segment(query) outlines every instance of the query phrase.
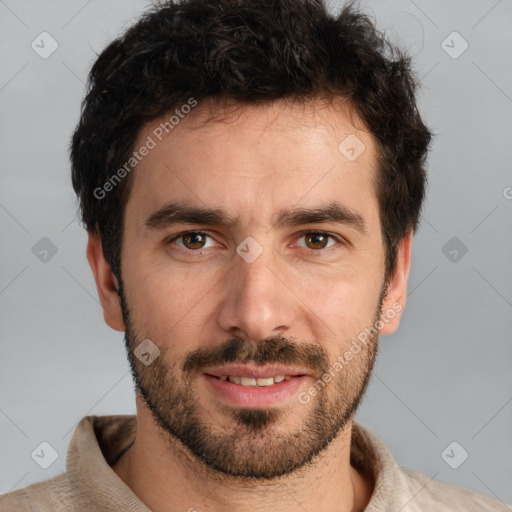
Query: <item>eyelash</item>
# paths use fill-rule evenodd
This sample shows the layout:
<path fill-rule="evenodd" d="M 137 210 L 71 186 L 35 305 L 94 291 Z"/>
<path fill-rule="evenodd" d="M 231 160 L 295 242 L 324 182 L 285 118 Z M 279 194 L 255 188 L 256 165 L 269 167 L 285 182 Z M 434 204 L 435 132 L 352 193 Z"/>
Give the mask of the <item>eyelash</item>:
<path fill-rule="evenodd" d="M 340 244 L 346 246 L 347 242 L 338 235 L 326 231 L 312 230 L 306 230 L 300 232 L 299 238 L 309 235 L 314 234 L 327 236 L 334 240 Z M 207 231 L 192 230 L 179 233 L 165 240 L 165 245 L 169 245 L 186 235 L 197 234 L 213 238 Z M 189 249 L 178 246 L 178 249 L 187 253 L 203 254 L 206 249 Z M 332 248 L 333 246 L 319 249 L 310 249 L 311 252 L 320 253 Z M 307 249 L 307 247 L 301 247 Z"/>

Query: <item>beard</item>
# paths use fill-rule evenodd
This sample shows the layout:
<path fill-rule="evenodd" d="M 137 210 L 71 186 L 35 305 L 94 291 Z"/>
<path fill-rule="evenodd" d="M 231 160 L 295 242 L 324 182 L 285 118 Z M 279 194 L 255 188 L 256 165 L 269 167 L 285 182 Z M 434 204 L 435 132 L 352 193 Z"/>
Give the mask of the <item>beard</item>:
<path fill-rule="evenodd" d="M 269 481 L 313 464 L 316 456 L 323 452 L 345 427 L 350 423 L 366 392 L 377 353 L 378 331 L 371 329 L 371 335 L 351 361 L 335 374 L 330 382 L 321 387 L 307 405 L 297 400 L 279 408 L 262 408 L 254 409 L 229 406 L 219 401 L 213 404 L 230 420 L 228 424 L 213 417 L 200 402 L 193 385 L 206 367 L 232 363 L 265 365 L 275 363 L 289 364 L 311 369 L 311 374 L 319 378 L 333 366 L 325 349 L 317 344 L 299 343 L 295 339 L 279 336 L 255 342 L 234 336 L 216 348 L 202 348 L 186 353 L 181 366 L 176 361 L 166 364 L 167 347 L 162 343 L 154 342 L 162 352 L 149 366 L 145 366 L 134 354 L 134 350 L 145 337 L 137 336 L 121 279 L 119 278 L 119 293 L 125 326 L 125 345 L 135 386 L 169 445 L 171 454 L 177 439 L 185 449 L 190 464 L 199 461 L 219 476 L 227 476 L 247 480 Z M 300 425 L 282 432 L 284 419 L 299 410 L 306 414 Z M 383 287 L 374 315 L 373 326 L 379 320 L 385 292 Z M 341 344 L 343 351 L 335 355 L 342 358 L 353 337 Z"/>

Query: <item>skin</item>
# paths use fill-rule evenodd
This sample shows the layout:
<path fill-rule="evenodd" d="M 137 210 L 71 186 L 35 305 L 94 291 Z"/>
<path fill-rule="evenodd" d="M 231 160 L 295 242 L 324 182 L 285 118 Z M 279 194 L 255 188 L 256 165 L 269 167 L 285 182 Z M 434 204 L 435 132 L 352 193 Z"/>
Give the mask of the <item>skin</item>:
<path fill-rule="evenodd" d="M 208 386 L 199 366 L 185 372 L 182 365 L 192 353 L 223 355 L 221 349 L 237 338 L 238 355 L 265 351 L 271 339 L 293 349 L 297 365 L 319 372 L 345 352 L 358 334 L 398 303 L 402 310 L 386 321 L 379 334 L 395 332 L 405 303 L 413 235 L 404 238 L 399 247 L 397 263 L 384 296 L 384 250 L 374 181 L 377 161 L 375 141 L 346 104 L 317 100 L 302 104 L 280 101 L 266 106 L 245 106 L 235 112 L 228 106 L 202 102 L 138 164 L 125 212 L 121 272 L 123 305 L 116 290 L 119 284 L 105 259 L 98 236 L 90 233 L 87 252 L 108 326 L 124 333 L 130 351 L 148 337 L 162 352 L 147 368 L 129 352 L 137 388 L 136 398 L 138 429 L 135 443 L 112 468 L 153 512 L 192 510 L 296 511 L 299 502 L 305 510 L 346 512 L 365 510 L 375 483 L 350 465 L 350 442 L 353 412 L 361 398 L 376 352 L 377 336 L 317 395 L 304 405 L 294 396 L 267 412 L 255 409 L 247 417 L 221 400 Z M 169 202 L 182 201 L 197 207 L 222 208 L 239 221 L 233 226 L 184 223 L 151 230 L 144 225 L 150 215 Z M 335 201 L 358 213 L 367 225 L 365 234 L 352 225 L 331 221 L 273 228 L 272 222 L 283 208 L 318 208 Z M 209 462 L 201 459 L 171 432 L 173 426 L 184 430 L 193 416 L 212 452 Z M 351 133 L 365 144 L 365 151 L 354 161 L 347 160 L 337 147 Z M 169 237 L 194 229 L 208 233 L 207 247 L 193 250 L 189 239 L 169 242 Z M 250 264 L 237 254 L 236 247 L 250 235 L 264 251 Z M 304 229 L 337 235 L 323 248 L 318 238 L 303 236 Z M 164 118 L 143 126 L 135 146 L 141 145 Z M 325 446 L 314 456 L 306 457 L 306 448 L 317 449 L 322 438 Z M 213 106 L 224 115 L 213 121 L 208 121 Z M 316 381 L 312 375 L 298 391 L 306 391 Z M 324 357 L 316 366 L 307 349 Z M 344 410 L 350 416 L 340 423 L 333 422 Z M 270 475 L 271 468 L 283 468 L 281 476 Z M 323 428 L 334 436 L 328 443 Z M 223 447 L 215 459 L 214 446 Z M 285 469 L 291 460 L 296 466 Z"/>

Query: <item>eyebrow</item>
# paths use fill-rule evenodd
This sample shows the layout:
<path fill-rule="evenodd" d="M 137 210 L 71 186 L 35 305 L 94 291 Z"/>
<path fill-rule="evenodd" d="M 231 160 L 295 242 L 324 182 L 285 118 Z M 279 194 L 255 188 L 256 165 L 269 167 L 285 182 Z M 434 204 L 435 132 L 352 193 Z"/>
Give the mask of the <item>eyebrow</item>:
<path fill-rule="evenodd" d="M 168 203 L 150 215 L 144 223 L 145 227 L 150 230 L 161 230 L 176 224 L 198 224 L 212 226 L 224 226 L 234 228 L 240 225 L 239 220 L 220 208 L 197 207 L 183 203 Z M 273 223 L 273 227 L 299 226 L 305 224 L 331 222 L 346 225 L 355 229 L 363 235 L 368 234 L 367 225 L 363 217 L 356 211 L 337 202 L 332 202 L 327 205 L 316 208 L 283 209 L 278 212 Z"/>
<path fill-rule="evenodd" d="M 368 234 L 367 225 L 362 215 L 352 209 L 337 202 L 332 202 L 324 207 L 314 208 L 300 208 L 292 210 L 281 210 L 274 225 L 275 227 L 294 226 L 305 224 L 314 223 L 331 222 L 351 226 L 364 235 Z"/>
<path fill-rule="evenodd" d="M 183 203 L 169 203 L 150 215 L 144 224 L 147 229 L 154 230 L 160 230 L 165 228 L 174 224 L 183 223 L 211 225 L 224 225 L 230 227 L 235 227 L 239 224 L 237 220 L 222 209 L 191 206 Z"/>

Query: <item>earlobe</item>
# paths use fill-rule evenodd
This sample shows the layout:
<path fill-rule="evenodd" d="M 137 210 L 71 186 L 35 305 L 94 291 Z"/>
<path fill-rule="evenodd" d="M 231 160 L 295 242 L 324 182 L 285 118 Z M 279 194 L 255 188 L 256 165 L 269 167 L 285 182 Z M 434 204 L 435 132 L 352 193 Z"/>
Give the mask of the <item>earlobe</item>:
<path fill-rule="evenodd" d="M 411 263 L 412 243 L 413 235 L 411 231 L 407 236 L 403 238 L 398 247 L 396 265 L 389 283 L 386 296 L 383 302 L 381 312 L 381 321 L 383 325 L 379 330 L 381 334 L 389 334 L 396 331 L 400 323 L 400 319 L 406 304 L 407 290 L 407 282 L 410 270 Z"/>
<path fill-rule="evenodd" d="M 109 264 L 104 257 L 100 237 L 96 234 L 90 232 L 88 236 L 87 253 L 87 258 L 94 276 L 101 305 L 102 305 L 105 322 L 113 329 L 122 332 L 126 331 L 125 330 L 120 302 L 118 294 L 119 286 L 118 280 L 113 273 Z"/>

